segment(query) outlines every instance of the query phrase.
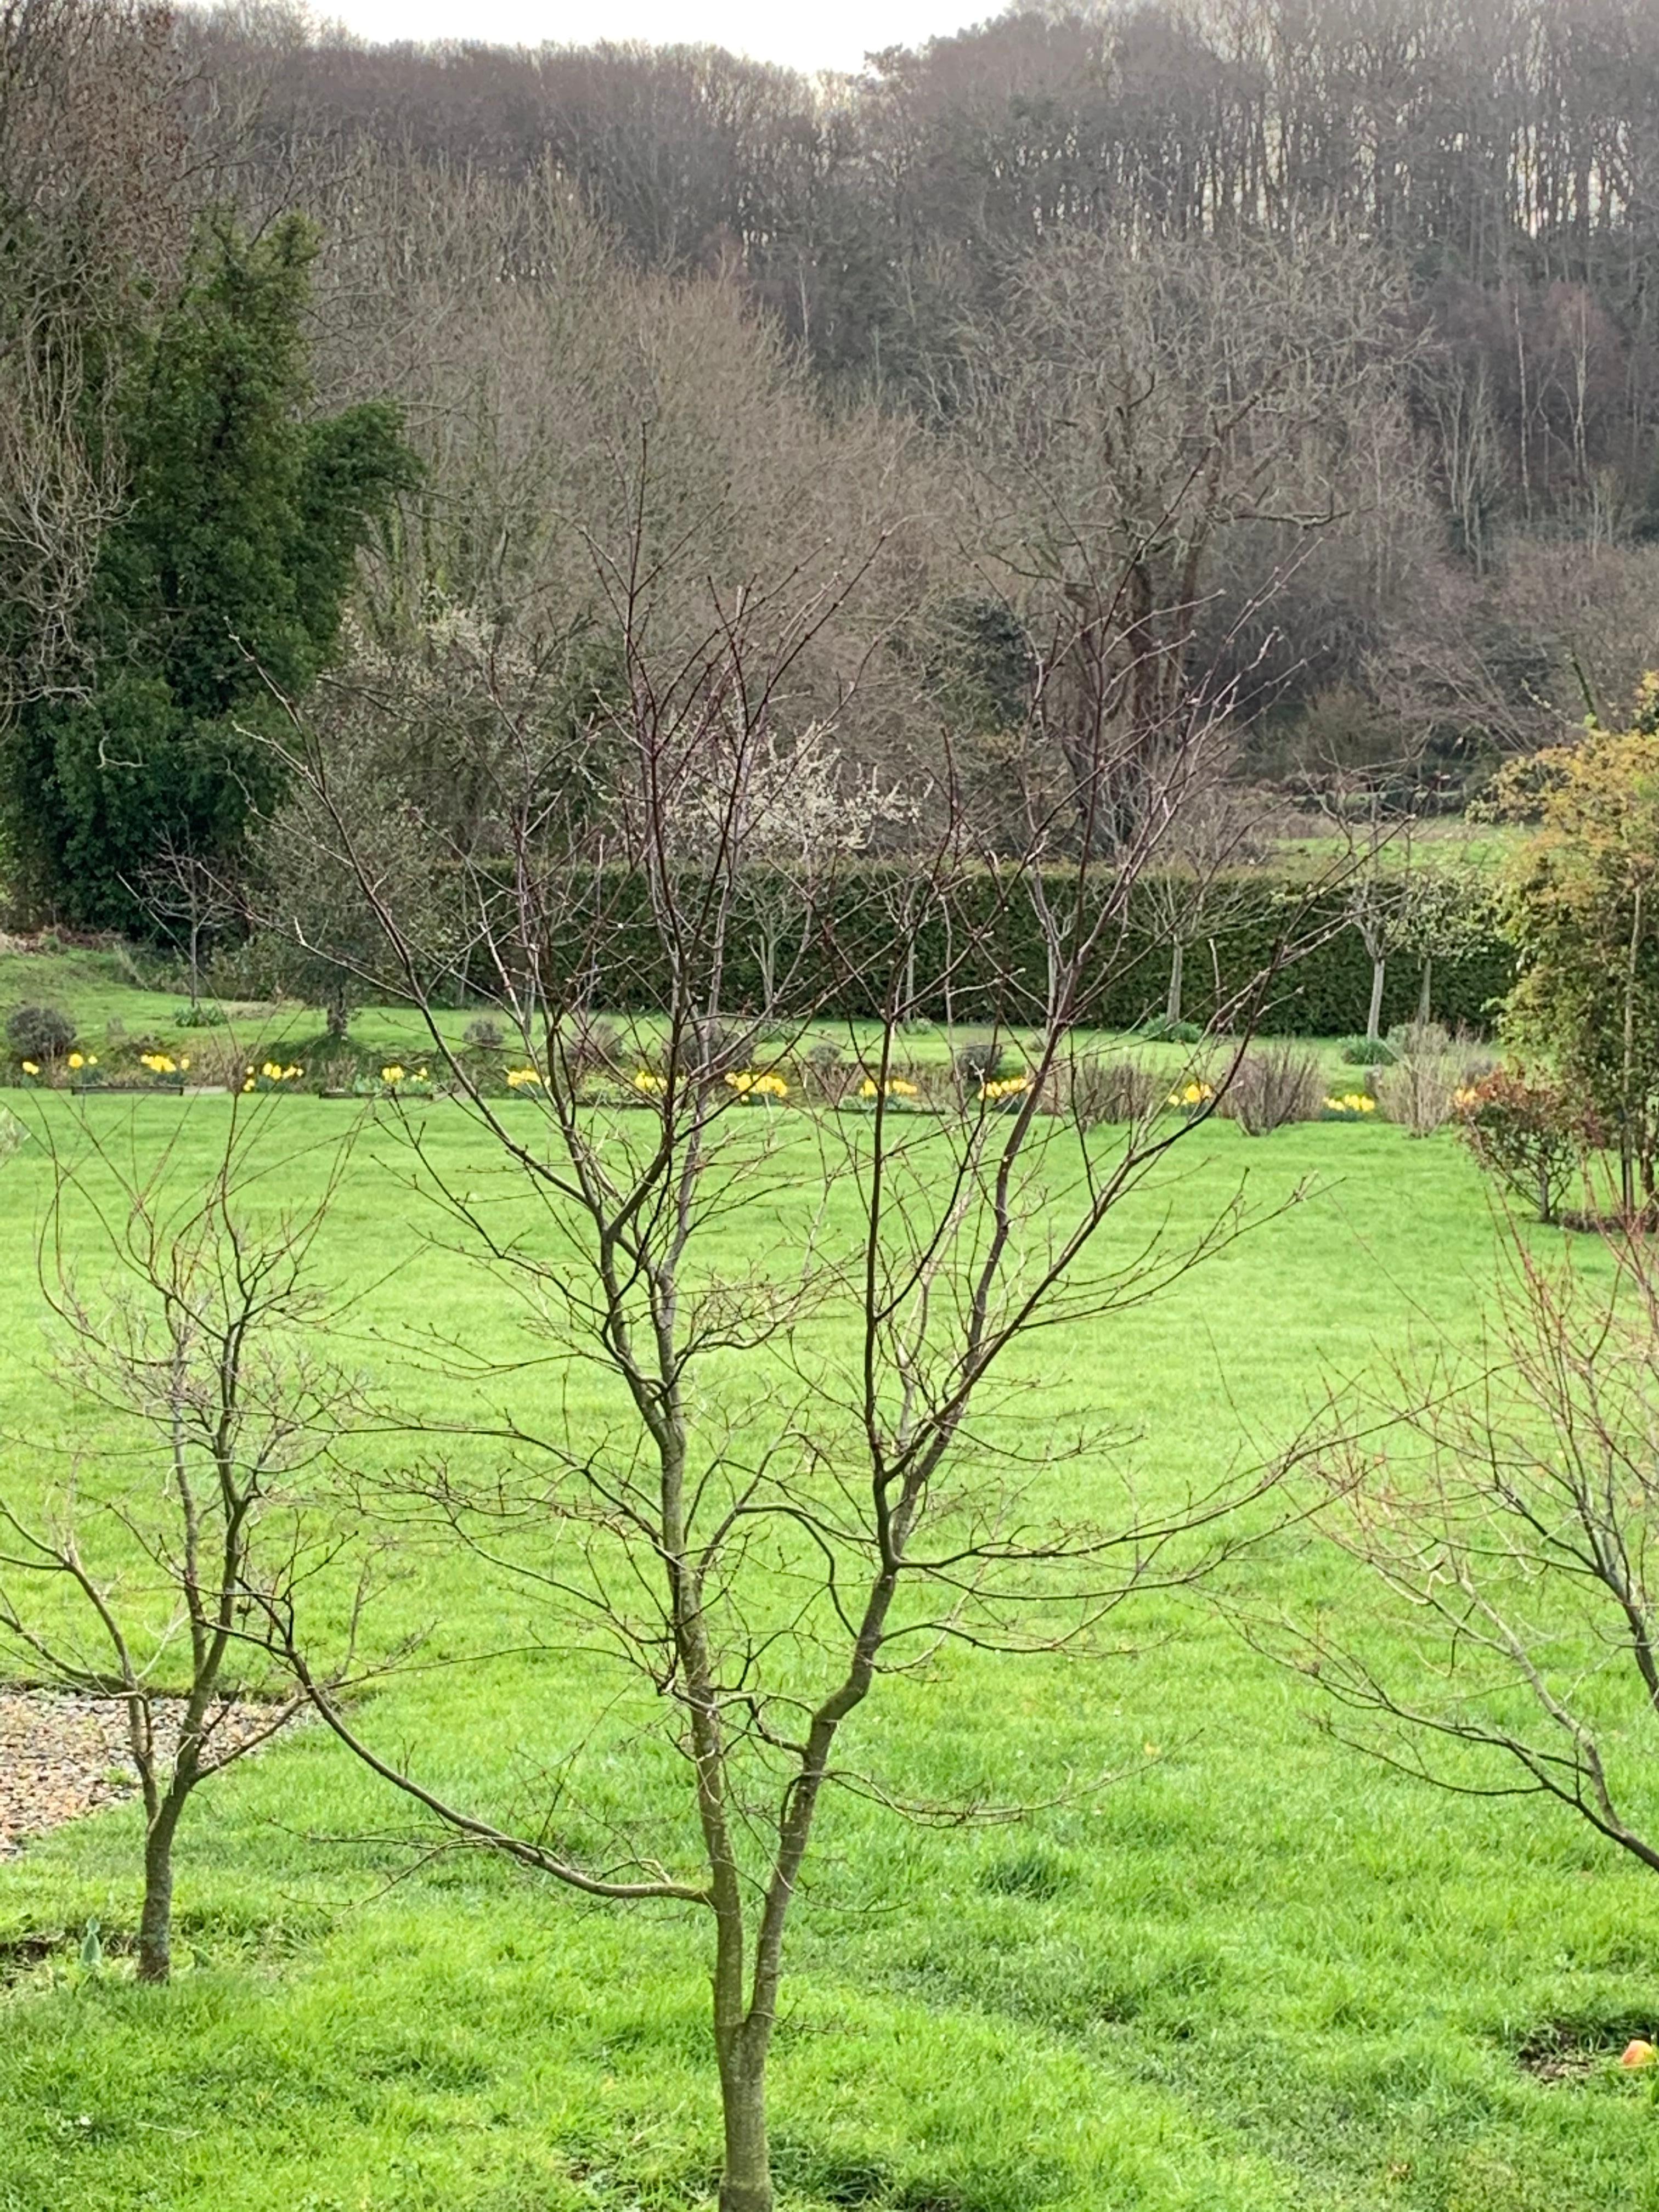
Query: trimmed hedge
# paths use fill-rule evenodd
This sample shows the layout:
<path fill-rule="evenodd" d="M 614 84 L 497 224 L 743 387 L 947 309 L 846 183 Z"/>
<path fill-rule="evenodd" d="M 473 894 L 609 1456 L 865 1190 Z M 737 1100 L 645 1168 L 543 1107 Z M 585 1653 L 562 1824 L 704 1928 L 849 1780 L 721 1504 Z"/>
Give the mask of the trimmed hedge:
<path fill-rule="evenodd" d="M 860 1018 L 902 999 L 923 1019 L 1029 1023 L 1043 1006 L 1047 961 L 1030 886 L 986 870 L 966 871 L 938 893 L 902 865 L 882 862 L 849 869 L 814 911 L 805 946 L 799 920 L 777 932 L 781 1002 Z M 1281 963 L 1260 1006 L 1256 1026 L 1263 1035 L 1331 1036 L 1363 1029 L 1370 989 L 1371 963 L 1336 894 L 1312 893 L 1291 877 L 1258 873 L 1232 889 L 1227 918 L 1212 939 L 1187 947 L 1182 1010 L 1203 1023 L 1237 1002 L 1277 957 Z M 667 1003 L 668 974 L 641 875 L 618 868 L 563 878 L 554 902 L 568 918 L 550 949 L 554 988 L 574 992 L 581 977 L 587 1003 L 623 1012 L 647 1012 Z M 1127 1030 L 1164 1010 L 1171 957 L 1153 921 L 1150 884 L 1133 890 L 1126 915 L 1104 931 L 1088 982 L 1090 1025 Z M 1432 1016 L 1449 1026 L 1487 1030 L 1515 973 L 1511 949 L 1489 926 L 1472 927 L 1463 955 L 1436 958 L 1431 981 Z M 771 877 L 750 888 L 741 918 L 729 933 L 719 1002 L 733 1013 L 761 1006 L 767 919 L 799 909 L 787 877 Z M 1413 1019 L 1419 1006 L 1421 961 L 1406 953 L 1389 962 L 1382 1007 L 1385 1026 Z M 488 966 L 479 959 L 467 979 L 480 998 L 491 996 Z M 930 902 L 912 932 L 895 920 L 924 896 Z M 1056 901 L 1068 896 L 1072 878 L 1055 871 L 1047 886 Z M 903 947 L 913 933 L 916 956 L 909 963 Z"/>

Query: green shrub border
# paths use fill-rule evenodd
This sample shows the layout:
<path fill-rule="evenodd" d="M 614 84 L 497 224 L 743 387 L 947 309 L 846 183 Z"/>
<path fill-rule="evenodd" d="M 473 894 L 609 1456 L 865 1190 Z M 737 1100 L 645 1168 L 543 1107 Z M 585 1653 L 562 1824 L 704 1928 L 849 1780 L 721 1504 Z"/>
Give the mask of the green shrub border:
<path fill-rule="evenodd" d="M 1043 939 L 1029 885 L 984 868 L 962 872 L 940 894 L 901 863 L 880 861 L 851 866 L 815 899 L 806 943 L 786 931 L 779 965 L 790 977 L 781 999 L 847 1019 L 870 1018 L 904 997 L 899 914 L 921 906 L 908 1012 L 926 1021 L 1026 1025 L 1041 1015 L 1047 982 Z M 1229 884 L 1224 916 L 1212 936 L 1187 947 L 1182 1013 L 1206 1025 L 1229 1018 L 1258 977 L 1276 966 L 1255 1013 L 1263 1036 L 1347 1036 L 1364 1027 L 1372 964 L 1336 890 L 1311 890 L 1290 875 L 1258 872 Z M 603 1010 L 644 1013 L 667 1003 L 670 984 L 641 874 L 617 866 L 583 875 L 570 872 L 548 887 L 551 909 L 568 918 L 555 933 L 553 989 Z M 1160 1016 L 1167 997 L 1171 954 L 1154 921 L 1156 885 L 1143 880 L 1102 934 L 1099 957 L 1087 983 L 1086 1025 L 1129 1030 Z M 1451 1028 L 1488 1032 L 1515 975 L 1514 952 L 1484 912 L 1467 916 L 1460 951 L 1432 962 L 1431 1017 Z M 762 922 L 738 919 L 726 947 L 719 1002 L 735 1015 L 763 1006 Z M 1413 1019 L 1419 1011 L 1422 957 L 1406 951 L 1389 961 L 1382 1011 L 1385 1028 Z M 793 888 L 786 878 L 762 880 L 738 905 L 738 915 L 787 911 Z M 480 957 L 465 975 L 471 997 L 490 999 L 490 970 Z M 1057 869 L 1046 880 L 1055 901 L 1068 896 L 1074 879 Z"/>

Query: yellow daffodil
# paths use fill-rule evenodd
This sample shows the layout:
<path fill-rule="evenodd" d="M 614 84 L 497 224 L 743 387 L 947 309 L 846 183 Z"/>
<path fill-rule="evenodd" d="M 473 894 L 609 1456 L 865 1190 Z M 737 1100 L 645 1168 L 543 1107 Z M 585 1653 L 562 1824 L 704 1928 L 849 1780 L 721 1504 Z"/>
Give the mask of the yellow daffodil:
<path fill-rule="evenodd" d="M 781 1098 L 787 1096 L 787 1084 L 776 1073 L 752 1071 L 727 1073 L 725 1082 L 743 1097 Z"/>
<path fill-rule="evenodd" d="M 643 1093 L 658 1094 L 665 1090 L 665 1079 L 648 1068 L 637 1071 L 633 1079 L 634 1087 Z"/>
<path fill-rule="evenodd" d="M 68 1056 L 67 1066 L 72 1071 L 80 1071 L 86 1064 L 83 1055 L 76 1051 Z"/>
<path fill-rule="evenodd" d="M 380 1079 L 383 1084 L 394 1087 L 402 1083 L 404 1079 L 404 1070 L 401 1065 L 393 1064 L 381 1067 Z"/>
<path fill-rule="evenodd" d="M 540 1085 L 542 1079 L 538 1071 L 533 1067 L 528 1066 L 507 1071 L 506 1079 L 508 1087 L 514 1090 Z"/>
<path fill-rule="evenodd" d="M 21 1064 L 22 1072 L 25 1075 L 33 1078 L 39 1077 L 40 1071 L 39 1064 L 30 1060 L 24 1060 Z"/>

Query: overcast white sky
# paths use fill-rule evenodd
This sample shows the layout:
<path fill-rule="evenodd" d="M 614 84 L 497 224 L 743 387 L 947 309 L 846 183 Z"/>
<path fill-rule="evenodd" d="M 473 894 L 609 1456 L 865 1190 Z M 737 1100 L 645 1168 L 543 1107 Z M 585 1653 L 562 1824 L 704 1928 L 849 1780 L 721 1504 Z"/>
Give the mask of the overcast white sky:
<path fill-rule="evenodd" d="M 655 44 L 705 41 L 805 70 L 857 69 L 866 52 L 896 44 L 913 45 L 998 12 L 1002 0 L 317 0 L 315 14 L 341 21 L 367 39 L 477 40 L 510 44 L 586 44 L 603 40 L 641 40 Z"/>

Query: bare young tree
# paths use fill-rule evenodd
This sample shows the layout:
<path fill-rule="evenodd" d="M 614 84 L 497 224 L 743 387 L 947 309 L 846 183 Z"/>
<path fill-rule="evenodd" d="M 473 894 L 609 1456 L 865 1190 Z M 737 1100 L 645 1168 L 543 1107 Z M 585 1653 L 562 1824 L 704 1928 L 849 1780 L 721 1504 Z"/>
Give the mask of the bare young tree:
<path fill-rule="evenodd" d="M 1659 1489 L 1651 1443 L 1659 1414 L 1659 1263 L 1643 1237 L 1609 1231 L 1584 1260 L 1541 1258 L 1511 1226 L 1491 1329 L 1478 1358 L 1436 1357 L 1396 1371 L 1388 1389 L 1342 1406 L 1338 1436 L 1316 1455 L 1318 1525 L 1370 1573 L 1373 1636 L 1352 1620 L 1301 1632 L 1289 1655 L 1356 1723 L 1346 1741 L 1446 1789 L 1482 1796 L 1542 1795 L 1568 1807 L 1641 1863 L 1659 1872 L 1659 1820 L 1650 1784 L 1659 1723 Z"/>
<path fill-rule="evenodd" d="M 143 1899 L 137 1946 L 138 1978 L 156 1983 L 170 1977 L 175 1838 L 192 1794 L 283 1727 L 306 1701 L 270 1632 L 272 1612 L 332 1559 L 337 1530 L 309 1482 L 352 1408 L 356 1385 L 314 1346 L 325 1310 L 311 1279 L 310 1254 L 346 1164 L 349 1146 L 331 1152 L 315 1199 L 283 1208 L 258 1187 L 274 1164 L 260 1155 L 264 1114 L 235 1100 L 204 1109 L 223 1118 L 222 1139 L 204 1183 L 183 1132 L 143 1164 L 118 1135 L 82 1122 L 74 1152 L 64 1151 L 46 1122 L 54 1180 L 40 1252 L 43 1289 L 58 1327 L 58 1381 L 74 1407 L 63 1476 L 31 1504 L 13 1491 L 0 1504 L 0 1638 L 48 1685 L 112 1701 L 123 1710 L 143 1808 Z"/>
<path fill-rule="evenodd" d="M 244 901 L 222 867 L 197 854 L 167 832 L 161 836 L 155 861 L 143 871 L 137 891 L 143 908 L 183 950 L 185 960 L 190 1006 L 193 1011 L 199 1006 L 207 950 L 217 933 L 236 922 L 244 909 Z"/>
<path fill-rule="evenodd" d="M 1170 948 L 1170 977 L 1164 1018 L 1171 1026 L 1182 1023 L 1187 953 L 1207 943 L 1211 948 L 1249 902 L 1253 889 L 1245 872 L 1263 851 L 1258 817 L 1246 793 L 1227 788 L 1221 780 L 1220 762 L 1226 759 L 1225 749 L 1218 748 L 1221 757 L 1212 773 L 1182 794 L 1161 851 L 1159 867 L 1146 878 L 1146 896 L 1157 938 Z M 1221 998 L 1218 963 L 1216 966 L 1217 998 Z"/>
<path fill-rule="evenodd" d="M 1317 815 L 1342 855 L 1338 871 L 1346 923 L 1359 938 L 1372 969 L 1363 1036 L 1368 1044 L 1379 1042 L 1389 961 L 1419 941 L 1419 925 L 1439 909 L 1432 878 L 1415 836 L 1418 824 L 1411 798 L 1396 787 L 1406 762 L 1376 764 L 1356 773 L 1343 770 L 1322 781 L 1313 793 Z"/>
<path fill-rule="evenodd" d="M 432 1516 L 518 1586 L 581 1719 L 551 1801 L 524 1820 L 434 1786 L 309 1669 L 303 1607 L 289 1625 L 290 1658 L 337 1735 L 449 1832 L 592 1899 L 696 1906 L 711 1922 L 714 2042 L 723 2112 L 722 2212 L 770 2212 L 767 2080 L 792 1922 L 826 1792 L 845 1787 L 920 1817 L 981 1818 L 986 1805 L 929 1806 L 857 1751 L 855 1719 L 884 1680 L 951 1649 L 1037 1652 L 1085 1638 L 1134 1590 L 1188 1575 L 1252 1478 L 1227 1469 L 1211 1490 L 1148 1510 L 1129 1496 L 1074 1516 L 1054 1490 L 1073 1443 L 1010 1422 L 1011 1354 L 1034 1337 L 1139 1304 L 1233 1238 L 1247 1221 L 1241 1195 L 1189 1238 L 1104 1250 L 1100 1230 L 1205 1121 L 1151 1103 L 1123 1128 L 1086 1132 L 1063 1110 L 1071 1057 L 1127 957 L 1128 898 L 1157 840 L 1077 846 L 1078 793 L 1054 787 L 1052 750 L 1036 720 L 1021 741 L 1029 793 L 1018 856 L 981 867 L 956 820 L 909 846 L 915 896 L 894 903 L 842 860 L 793 873 L 801 913 L 758 1008 L 732 1005 L 756 873 L 777 866 L 768 793 L 808 727 L 831 736 L 803 669 L 850 621 L 868 564 L 810 550 L 776 582 L 704 574 L 702 614 L 638 533 L 592 556 L 621 648 L 623 682 L 593 709 L 616 776 L 607 805 L 575 823 L 548 792 L 533 743 L 499 800 L 506 851 L 471 875 L 475 966 L 520 1055 L 501 1098 L 448 1044 L 420 942 L 372 861 L 359 874 L 439 1061 L 520 1191 L 518 1207 L 485 1206 L 410 1125 L 419 1176 L 465 1247 L 517 1290 L 558 1403 L 587 1407 L 580 1421 L 532 1422 L 519 1393 L 477 1425 L 501 1463 L 450 1460 L 380 1505 Z M 904 1056 L 907 1018 L 956 994 L 1022 1050 L 1019 1075 L 925 1092 Z M 332 806 L 327 751 L 295 709 L 287 763 L 348 864 L 356 852 L 349 811 Z M 854 1044 L 862 1077 L 837 1110 L 812 1101 L 806 1053 L 832 1022 Z M 998 956 L 998 914 L 1036 913 L 1045 942 L 1041 975 Z M 639 1775 L 649 1809 L 623 1823 L 605 1802 L 607 1760 Z M 623 1021 L 601 1069 L 584 1048 L 592 1006 L 656 1008 Z M 1088 784 L 1109 789 L 1128 736 L 1103 717 Z M 507 1398 L 490 1352 L 459 1342 L 444 1353 Z M 1034 641 L 1036 708 L 1072 639 Z M 667 1749 L 684 1786 L 655 1785 Z"/>

